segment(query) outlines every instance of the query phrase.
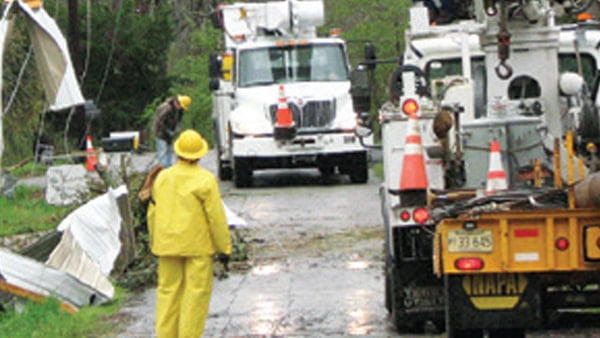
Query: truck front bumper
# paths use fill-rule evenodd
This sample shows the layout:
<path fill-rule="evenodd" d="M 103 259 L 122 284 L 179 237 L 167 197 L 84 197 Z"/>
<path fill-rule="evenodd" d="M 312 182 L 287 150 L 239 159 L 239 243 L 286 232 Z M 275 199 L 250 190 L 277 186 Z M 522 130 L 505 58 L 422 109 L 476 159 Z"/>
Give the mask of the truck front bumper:
<path fill-rule="evenodd" d="M 288 141 L 278 141 L 274 139 L 272 135 L 256 136 L 242 136 L 236 135 L 233 140 L 233 144 L 232 153 L 233 157 L 271 158 L 278 157 L 303 156 L 311 156 L 341 153 L 364 152 L 365 148 L 361 146 L 358 138 L 351 132 L 339 133 L 300 134 L 293 139 Z"/>

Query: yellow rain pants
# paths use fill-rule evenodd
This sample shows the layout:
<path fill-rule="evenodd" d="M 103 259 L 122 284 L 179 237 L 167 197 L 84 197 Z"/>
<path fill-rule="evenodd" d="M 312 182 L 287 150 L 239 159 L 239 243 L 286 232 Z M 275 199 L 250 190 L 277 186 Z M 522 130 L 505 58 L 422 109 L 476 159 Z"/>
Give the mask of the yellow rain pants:
<path fill-rule="evenodd" d="M 156 324 L 156 333 L 158 338 L 200 338 L 203 333 L 208 312 L 212 288 L 213 276 L 213 262 L 210 256 L 179 257 L 174 256 L 159 256 L 158 261 L 158 278 Z"/>

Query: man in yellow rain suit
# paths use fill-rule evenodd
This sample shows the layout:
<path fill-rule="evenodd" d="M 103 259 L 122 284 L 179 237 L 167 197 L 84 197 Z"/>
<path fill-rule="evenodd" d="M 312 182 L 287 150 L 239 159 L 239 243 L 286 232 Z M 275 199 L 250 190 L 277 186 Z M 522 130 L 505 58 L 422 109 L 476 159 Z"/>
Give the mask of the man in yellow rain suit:
<path fill-rule="evenodd" d="M 157 176 L 152 189 L 152 198 L 148 208 L 148 223 L 152 253 L 158 256 L 158 281 L 156 315 L 156 333 L 158 338 L 172 338 L 183 337 L 196 338 L 202 336 L 208 312 L 212 289 L 213 271 L 213 255 L 220 254 L 227 258 L 231 253 L 231 238 L 225 215 L 217 181 L 213 174 L 198 165 L 198 160 L 208 152 L 208 144 L 198 132 L 186 129 L 173 144 L 178 160 L 175 165 L 162 170 Z"/>

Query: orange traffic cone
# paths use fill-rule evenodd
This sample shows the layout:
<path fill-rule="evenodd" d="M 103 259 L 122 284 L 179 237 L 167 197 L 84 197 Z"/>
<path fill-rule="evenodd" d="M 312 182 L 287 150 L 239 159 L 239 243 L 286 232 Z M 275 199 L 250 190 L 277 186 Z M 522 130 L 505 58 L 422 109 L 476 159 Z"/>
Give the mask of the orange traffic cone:
<path fill-rule="evenodd" d="M 497 140 L 493 140 L 490 144 L 490 150 L 489 169 L 487 177 L 486 190 L 486 194 L 492 194 L 499 190 L 504 190 L 508 188 L 506 176 L 506 173 L 503 168 L 502 163 L 500 148 L 500 144 Z"/>
<path fill-rule="evenodd" d="M 96 155 L 92 144 L 92 140 L 91 136 L 88 135 L 86 138 L 86 151 L 87 155 L 86 164 L 86 169 L 89 171 L 95 171 L 98 160 Z"/>
<path fill-rule="evenodd" d="M 293 119 L 292 114 L 286 99 L 285 95 L 284 86 L 280 84 L 279 89 L 279 93 L 278 106 L 276 116 L 276 127 L 291 127 L 295 124 Z"/>
<path fill-rule="evenodd" d="M 408 127 L 408 131 L 405 142 L 405 148 L 400 183 L 400 191 L 411 190 L 426 190 L 428 187 L 428 181 L 425 164 L 420 133 L 418 116 L 415 114 L 409 115 Z"/>
<path fill-rule="evenodd" d="M 278 104 L 276 113 L 275 128 L 275 139 L 284 139 L 288 140 L 294 138 L 296 134 L 295 122 L 293 118 L 291 110 L 287 102 L 283 85 L 279 85 L 279 93 Z"/>

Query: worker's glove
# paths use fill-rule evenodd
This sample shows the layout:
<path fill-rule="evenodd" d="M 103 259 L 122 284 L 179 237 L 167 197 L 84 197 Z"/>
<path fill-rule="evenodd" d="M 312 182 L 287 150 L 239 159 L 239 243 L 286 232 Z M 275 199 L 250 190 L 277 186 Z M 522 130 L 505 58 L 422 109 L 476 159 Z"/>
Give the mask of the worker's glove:
<path fill-rule="evenodd" d="M 230 256 L 222 253 L 217 255 L 217 259 L 223 266 L 225 270 L 225 271 L 229 271 L 229 267 L 228 266 L 230 258 Z"/>

